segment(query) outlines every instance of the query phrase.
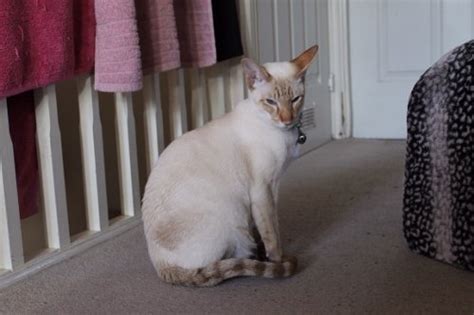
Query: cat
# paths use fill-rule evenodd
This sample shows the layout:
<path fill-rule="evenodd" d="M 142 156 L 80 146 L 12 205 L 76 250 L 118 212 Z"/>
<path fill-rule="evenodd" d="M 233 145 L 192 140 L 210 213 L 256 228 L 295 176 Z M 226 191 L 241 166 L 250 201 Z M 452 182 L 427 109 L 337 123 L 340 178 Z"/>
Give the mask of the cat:
<path fill-rule="evenodd" d="M 297 154 L 298 122 L 304 99 L 304 79 L 306 71 L 319 50 L 316 44 L 289 62 L 276 62 L 259 65 L 247 57 L 241 61 L 250 97 L 241 102 L 229 113 L 179 137 L 166 148 L 153 168 L 145 188 L 142 206 L 144 229 L 150 258 L 160 278 L 168 283 L 192 286 L 212 286 L 232 277 L 242 276 L 287 277 L 295 273 L 297 262 L 296 258 L 283 256 L 280 240 L 276 204 L 280 178 L 290 162 Z M 262 240 L 266 255 L 263 261 L 255 259 L 254 254 L 258 237 Z M 254 228 L 259 232 L 255 237 L 253 232 Z"/>

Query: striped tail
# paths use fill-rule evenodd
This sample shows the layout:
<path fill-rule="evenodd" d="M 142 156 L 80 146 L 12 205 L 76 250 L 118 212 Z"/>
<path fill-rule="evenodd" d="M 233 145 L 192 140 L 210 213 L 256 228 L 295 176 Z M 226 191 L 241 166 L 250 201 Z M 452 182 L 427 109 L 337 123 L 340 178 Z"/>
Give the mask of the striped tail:
<path fill-rule="evenodd" d="M 281 262 L 260 261 L 256 260 L 243 258 L 243 259 L 234 258 L 221 260 L 202 268 L 194 269 L 186 269 L 179 267 L 167 267 L 159 269 L 158 274 L 163 280 L 169 283 L 190 286 L 195 286 L 206 287 L 216 285 L 227 279 L 242 276 L 253 276 L 269 278 L 280 278 L 292 276 L 295 272 L 297 267 L 297 261 L 295 257 L 284 257 Z"/>

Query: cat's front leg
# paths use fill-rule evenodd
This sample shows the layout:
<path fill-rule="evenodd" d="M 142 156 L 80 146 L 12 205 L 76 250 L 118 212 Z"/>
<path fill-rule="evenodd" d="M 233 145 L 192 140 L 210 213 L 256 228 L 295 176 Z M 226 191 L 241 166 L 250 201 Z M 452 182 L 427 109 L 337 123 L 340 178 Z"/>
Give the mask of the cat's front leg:
<path fill-rule="evenodd" d="M 252 189 L 251 199 L 252 203 L 251 207 L 253 220 L 257 228 L 265 247 L 267 258 L 272 261 L 279 262 L 282 260 L 282 251 L 279 234 L 278 222 L 276 208 L 276 204 L 272 189 L 267 185 L 261 184 Z"/>

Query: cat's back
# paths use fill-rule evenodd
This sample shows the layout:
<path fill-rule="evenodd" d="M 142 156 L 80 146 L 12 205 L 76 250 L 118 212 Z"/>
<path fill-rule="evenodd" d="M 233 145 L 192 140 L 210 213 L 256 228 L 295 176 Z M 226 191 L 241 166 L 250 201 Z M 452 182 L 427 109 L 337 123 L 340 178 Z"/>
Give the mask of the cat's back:
<path fill-rule="evenodd" d="M 239 139 L 235 132 L 233 113 L 231 112 L 209 123 L 202 127 L 189 132 L 172 142 L 160 156 L 153 168 L 147 183 L 146 193 L 150 193 L 171 196 L 185 190 L 196 193 L 208 189 L 215 191 L 216 187 L 223 190 L 226 184 L 235 179 L 236 173 L 242 173 L 242 163 L 246 163 L 239 148 Z"/>

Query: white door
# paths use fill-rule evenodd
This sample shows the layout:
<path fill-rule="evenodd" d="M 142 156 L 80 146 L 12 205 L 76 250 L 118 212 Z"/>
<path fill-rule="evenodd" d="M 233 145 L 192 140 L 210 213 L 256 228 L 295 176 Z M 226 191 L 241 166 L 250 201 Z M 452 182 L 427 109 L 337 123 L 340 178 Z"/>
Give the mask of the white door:
<path fill-rule="evenodd" d="M 316 44 L 320 46 L 318 55 L 315 61 L 308 71 L 306 77 L 306 90 L 305 103 L 303 111 L 303 129 L 307 136 L 307 141 L 302 149 L 303 153 L 331 140 L 331 121 L 330 92 L 328 87 L 329 73 L 328 5 L 328 0 L 258 0 L 256 4 L 257 55 L 260 63 L 290 60 L 306 49 Z"/>
<path fill-rule="evenodd" d="M 414 84 L 425 70 L 445 53 L 460 44 L 474 38 L 474 0 L 349 0 L 350 61 L 353 116 L 353 136 L 364 138 L 406 138 L 406 112 L 409 95 Z"/>

